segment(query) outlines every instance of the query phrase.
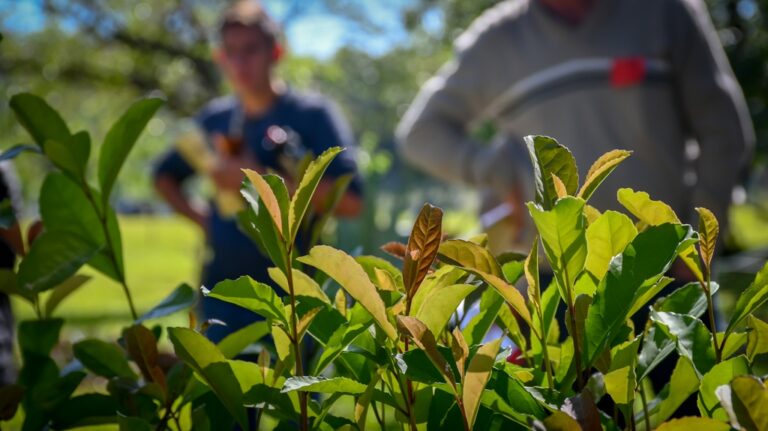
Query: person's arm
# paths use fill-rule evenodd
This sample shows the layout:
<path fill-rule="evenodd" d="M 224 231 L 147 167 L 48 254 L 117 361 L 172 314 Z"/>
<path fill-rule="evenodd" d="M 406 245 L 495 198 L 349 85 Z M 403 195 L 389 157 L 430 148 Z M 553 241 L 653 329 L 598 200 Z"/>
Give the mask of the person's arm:
<path fill-rule="evenodd" d="M 336 146 L 346 149 L 338 155 L 328 168 L 326 177 L 319 183 L 313 199 L 313 206 L 316 211 L 322 211 L 326 198 L 333 188 L 335 179 L 343 175 L 352 174 L 353 178 L 348 188 L 341 198 L 334 212 L 335 217 L 352 218 L 358 216 L 363 210 L 362 185 L 358 173 L 357 166 L 354 155 L 355 145 L 348 125 L 341 114 L 335 106 L 329 104 L 312 113 L 313 126 L 308 143 L 318 157 L 325 149 Z"/>
<path fill-rule="evenodd" d="M 192 206 L 183 192 L 182 187 L 183 181 L 193 174 L 193 170 L 183 159 L 176 150 L 172 150 L 161 159 L 156 168 L 154 174 L 154 185 L 156 190 L 171 207 L 176 212 L 189 219 L 205 230 L 207 215 Z"/>
<path fill-rule="evenodd" d="M 494 14 L 489 13 L 478 19 L 467 32 L 458 39 L 456 58 L 442 68 L 438 74 L 426 82 L 398 126 L 397 135 L 402 155 L 415 166 L 440 179 L 468 184 L 476 187 L 489 188 L 505 193 L 518 183 L 518 173 L 508 168 L 511 155 L 509 145 L 484 146 L 471 139 L 469 127 L 479 119 L 504 89 L 507 64 L 501 60 L 499 50 L 504 48 L 503 39 L 505 35 L 497 22 L 492 20 Z"/>
<path fill-rule="evenodd" d="M 696 0 L 678 0 L 670 2 L 673 12 L 669 28 L 673 39 L 671 53 L 673 67 L 680 96 L 684 118 L 700 147 L 700 155 L 697 161 L 697 181 L 691 201 L 694 206 L 703 206 L 712 210 L 725 228 L 727 217 L 727 208 L 731 201 L 731 193 L 751 154 L 755 138 L 745 100 L 738 83 L 734 76 L 703 2 Z"/>

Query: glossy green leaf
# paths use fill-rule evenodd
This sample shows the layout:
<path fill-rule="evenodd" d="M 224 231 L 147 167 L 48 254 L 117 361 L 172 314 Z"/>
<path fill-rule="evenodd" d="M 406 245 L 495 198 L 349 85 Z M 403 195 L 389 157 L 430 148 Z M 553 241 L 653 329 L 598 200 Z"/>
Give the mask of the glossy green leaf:
<path fill-rule="evenodd" d="M 283 238 L 270 212 L 266 210 L 267 206 L 261 198 L 250 181 L 246 178 L 240 191 L 248 205 L 244 210 L 237 214 L 238 227 L 245 234 L 257 245 L 263 254 L 267 255 L 276 266 L 285 271 L 288 266 L 286 259 L 287 253 Z M 281 213 L 287 205 L 288 193 L 283 180 L 274 175 L 267 175 L 263 177 L 271 189 Z"/>
<path fill-rule="evenodd" d="M 720 420 L 728 421 L 728 415 L 722 407 L 717 396 L 716 391 L 719 386 L 729 384 L 735 377 L 749 374 L 750 368 L 746 357 L 742 356 L 737 356 L 716 365 L 701 378 L 699 394 L 697 402 L 699 410 L 702 416 L 711 417 Z"/>
<path fill-rule="evenodd" d="M 747 317 L 747 356 L 752 362 L 758 354 L 768 353 L 768 323 L 764 322 L 753 315 Z"/>
<path fill-rule="evenodd" d="M 632 151 L 620 150 L 613 150 L 604 154 L 597 159 L 590 168 L 585 178 L 582 186 L 578 193 L 578 197 L 583 198 L 586 202 L 599 186 L 612 172 L 617 166 L 632 154 Z"/>
<path fill-rule="evenodd" d="M 28 253 L 19 266 L 18 277 L 18 284 L 20 288 L 35 292 L 41 292 L 55 287 L 73 275 L 99 251 L 99 247 L 88 242 L 77 235 L 67 231 L 48 231 L 41 234 L 32 245 Z"/>
<path fill-rule="evenodd" d="M 625 366 L 605 374 L 604 381 L 606 391 L 611 397 L 615 403 L 625 405 L 631 403 L 634 399 L 634 389 L 636 385 L 636 378 L 633 366 Z"/>
<path fill-rule="evenodd" d="M 266 209 L 272 220 L 274 227 L 282 239 L 285 235 L 285 228 L 286 210 L 284 201 L 278 197 L 285 188 L 285 186 L 275 189 L 272 184 L 279 184 L 282 180 L 272 183 L 268 182 L 266 176 L 249 169 L 244 169 L 243 171 L 246 177 L 257 192 L 263 206 L 258 210 Z M 287 190 L 284 195 L 287 196 Z"/>
<path fill-rule="evenodd" d="M 297 269 L 292 269 L 294 293 L 297 296 L 307 296 L 316 298 L 326 303 L 330 303 L 329 298 L 315 280 L 303 272 Z M 278 268 L 274 267 L 268 269 L 269 276 L 287 295 L 290 291 L 286 275 Z"/>
<path fill-rule="evenodd" d="M 737 301 L 727 329 L 726 334 L 731 332 L 748 316 L 768 301 L 768 264 L 767 262 L 757 274 L 751 284 L 740 295 Z"/>
<path fill-rule="evenodd" d="M 427 296 L 419 309 L 415 312 L 415 317 L 425 324 L 431 333 L 436 334 L 440 334 L 443 330 L 451 317 L 456 311 L 462 301 L 471 293 L 476 289 L 476 285 L 464 284 L 457 284 L 448 286 L 440 286 L 433 288 Z"/>
<path fill-rule="evenodd" d="M 713 213 L 708 209 L 701 207 L 697 207 L 696 210 L 699 215 L 700 252 L 701 258 L 706 268 L 710 269 L 712 260 L 715 254 L 715 248 L 717 244 L 719 232 L 719 224 Z"/>
<path fill-rule="evenodd" d="M 468 365 L 467 370 L 462 382 L 462 401 L 464 405 L 468 424 L 470 428 L 474 425 L 478 412 L 482 395 L 490 378 L 492 369 L 502 340 L 503 339 L 499 338 L 480 347 L 470 361 Z"/>
<path fill-rule="evenodd" d="M 631 214 L 647 225 L 651 226 L 655 226 L 667 223 L 680 223 L 679 219 L 672 208 L 663 202 L 651 199 L 648 193 L 640 191 L 635 191 L 629 188 L 622 188 L 617 191 L 617 199 Z"/>
<path fill-rule="evenodd" d="M 375 287 L 366 274 L 362 267 L 349 255 L 341 251 L 328 246 L 314 246 L 309 255 L 298 258 L 299 261 L 322 271 L 332 278 L 370 313 L 378 325 L 387 335 L 393 341 L 398 338 L 394 327 L 388 320 L 384 304 Z"/>
<path fill-rule="evenodd" d="M 44 151 L 52 163 L 80 184 L 86 184 L 85 176 L 85 172 L 90 154 L 91 144 L 89 133 L 82 131 L 70 136 L 66 141 L 47 140 L 44 145 Z"/>
<path fill-rule="evenodd" d="M 287 325 L 287 320 L 282 302 L 271 286 L 257 282 L 247 276 L 243 276 L 235 280 L 225 280 L 218 283 L 207 295 L 207 296 L 237 305 L 269 319 L 274 319 Z"/>
<path fill-rule="evenodd" d="M 568 298 L 566 290 L 575 284 L 576 280 L 583 269 L 587 255 L 587 245 L 585 233 L 586 227 L 586 221 L 583 213 L 584 201 L 578 198 L 566 197 L 558 201 L 551 210 L 545 211 L 533 204 L 529 203 L 528 207 L 542 241 L 546 255 L 558 280 L 558 284 L 563 298 L 572 301 L 573 298 Z"/>
<path fill-rule="evenodd" d="M 270 333 L 271 326 L 268 321 L 263 320 L 255 322 L 229 334 L 225 337 L 217 344 L 217 348 L 221 351 L 225 358 L 230 359 L 235 357 L 248 347 Z"/>
<path fill-rule="evenodd" d="M 311 202 L 316 189 L 321 180 L 323 175 L 330 164 L 333 160 L 343 149 L 339 147 L 333 147 L 328 149 L 317 158 L 310 163 L 305 171 L 290 203 L 288 211 L 288 227 L 290 234 L 288 238 L 289 242 L 293 242 L 298 232 L 305 214 Z"/>
<path fill-rule="evenodd" d="M 666 297 L 660 299 L 654 306 L 657 311 L 670 312 L 690 315 L 697 318 L 702 316 L 707 310 L 707 299 L 705 294 L 698 282 L 691 282 L 677 289 Z M 719 285 L 715 282 L 711 282 L 710 287 L 712 295 L 719 290 Z"/>
<path fill-rule="evenodd" d="M 552 138 L 544 136 L 526 136 L 524 140 L 527 146 L 534 168 L 536 202 L 546 210 L 551 209 L 557 199 L 557 195 L 552 177 L 555 174 L 564 184 L 568 194 L 574 195 L 578 188 L 578 172 L 575 160 L 569 150 Z"/>
<path fill-rule="evenodd" d="M 483 340 L 491 327 L 495 322 L 500 310 L 505 304 L 504 298 L 494 289 L 485 289 L 485 291 L 481 294 L 478 313 L 467 322 L 462 331 L 464 337 L 468 345 L 480 344 Z"/>
<path fill-rule="evenodd" d="M 177 356 L 193 368 L 206 382 L 216 394 L 222 403 L 242 427 L 246 428 L 247 420 L 246 413 L 243 407 L 243 396 L 242 389 L 224 355 L 206 338 L 193 330 L 185 328 L 169 328 L 168 333 Z"/>
<path fill-rule="evenodd" d="M 86 368 L 95 374 L 106 378 L 123 377 L 131 379 L 135 379 L 136 375 L 130 367 L 122 349 L 114 344 L 95 339 L 86 339 L 73 345 L 73 354 Z"/>
<path fill-rule="evenodd" d="M 196 297 L 194 289 L 186 283 L 182 283 L 173 291 L 159 303 L 154 307 L 138 318 L 137 324 L 147 320 L 154 319 L 167 316 L 180 311 L 189 309 L 196 303 Z"/>
<path fill-rule="evenodd" d="M 329 378 L 318 376 L 303 376 L 301 377 L 292 377 L 287 379 L 282 387 L 281 392 L 285 393 L 295 391 L 326 393 L 363 394 L 366 390 L 366 385 L 345 377 L 337 377 Z"/>
<path fill-rule="evenodd" d="M 611 259 L 622 252 L 637 234 L 637 230 L 631 220 L 623 214 L 615 211 L 606 211 L 586 228 L 587 254 L 585 267 L 591 274 L 599 280 L 603 278 L 608 269 Z"/>
<path fill-rule="evenodd" d="M 651 318 L 655 321 L 660 323 L 662 330 L 666 331 L 676 342 L 677 349 L 680 355 L 685 357 L 691 360 L 699 375 L 705 375 L 716 363 L 714 348 L 712 342 L 712 334 L 700 320 L 690 316 L 681 314 L 664 312 L 653 312 Z"/>
<path fill-rule="evenodd" d="M 110 196 L 116 179 L 127 157 L 146 125 L 163 103 L 159 98 L 147 98 L 134 103 L 113 125 L 108 132 L 101 147 L 98 165 L 98 177 L 102 201 L 105 208 Z"/>
<path fill-rule="evenodd" d="M 657 426 L 664 421 L 670 418 L 687 399 L 690 396 L 696 393 L 699 387 L 699 379 L 693 366 L 689 359 L 684 357 L 680 357 L 677 362 L 669 381 L 659 393 L 655 402 L 648 402 L 652 405 L 652 409 L 649 413 L 649 419 L 653 427 Z M 642 412 L 637 420 L 638 423 L 643 422 Z"/>
<path fill-rule="evenodd" d="M 690 246 L 692 231 L 688 226 L 666 224 L 651 227 L 636 236 L 623 253 L 613 260 L 608 272 L 600 284 L 588 313 L 586 324 L 587 363 L 591 364 L 614 339 L 628 318 L 631 310 L 638 307 L 638 298 L 642 298 L 644 293 L 655 285 L 669 268 L 680 250 Z"/>
<path fill-rule="evenodd" d="M 66 124 L 60 115 L 41 98 L 29 93 L 20 93 L 11 97 L 9 105 L 14 112 L 19 122 L 27 131 L 39 147 L 43 148 L 45 142 L 50 140 L 62 142 L 66 141 L 71 134 Z"/>
<path fill-rule="evenodd" d="M 61 302 L 87 282 L 92 278 L 92 277 L 80 274 L 76 274 L 54 288 L 49 295 L 45 303 L 44 314 L 47 318 L 51 318 L 54 312 Z"/>

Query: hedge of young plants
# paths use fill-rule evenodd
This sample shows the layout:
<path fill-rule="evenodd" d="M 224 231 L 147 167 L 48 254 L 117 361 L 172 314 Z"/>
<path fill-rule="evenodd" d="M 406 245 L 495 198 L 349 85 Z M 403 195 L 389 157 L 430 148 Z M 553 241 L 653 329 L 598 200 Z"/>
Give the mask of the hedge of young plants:
<path fill-rule="evenodd" d="M 341 150 L 334 147 L 306 165 L 292 194 L 279 176 L 246 170 L 242 193 L 247 205 L 239 217 L 241 227 L 273 261 L 269 280 L 237 279 L 224 281 L 201 293 L 247 309 L 265 318 L 213 344 L 204 335 L 210 323 L 191 320 L 188 327 L 147 326 L 146 321 L 194 307 L 196 292 L 184 284 L 143 316 L 135 309 L 126 279 L 119 223 L 109 199 L 122 165 L 147 122 L 162 103 L 155 99 L 144 99 L 131 106 L 104 137 L 94 174 L 88 171 L 92 145 L 87 131 L 72 133 L 60 115 L 35 95 L 22 94 L 12 97 L 11 107 L 35 143 L 4 151 L 3 160 L 28 150 L 47 158 L 54 168 L 46 176 L 38 201 L 45 231 L 34 241 L 15 272 L 0 272 L 1 290 L 31 302 L 39 318 L 19 323 L 17 340 L 23 364 L 16 384 L 0 388 L 0 420 L 23 414 L 23 430 L 64 429 L 93 424 L 118 424 L 121 430 L 182 429 L 207 430 L 247 429 L 277 423 L 279 429 L 467 429 L 612 430 L 616 429 L 709 430 L 768 430 L 768 385 L 752 368 L 756 357 L 768 351 L 768 325 L 753 314 L 768 298 L 768 264 L 742 288 L 730 320 L 716 327 L 713 298 L 719 287 L 709 276 L 720 229 L 711 211 L 700 207 L 698 228 L 683 224 L 670 207 L 640 191 L 620 189 L 616 197 L 628 214 L 591 207 L 588 201 L 602 181 L 631 154 L 622 150 L 610 151 L 595 162 L 581 181 L 571 152 L 551 138 L 536 136 L 525 138 L 536 170 L 536 200 L 526 205 L 539 234 L 527 256 L 491 255 L 482 235 L 466 240 L 442 238 L 440 208 L 424 205 L 406 244 L 390 243 L 383 248 L 400 259 L 401 266 L 375 256 L 353 256 L 327 245 L 317 245 L 302 256 L 295 241 L 304 227 L 314 191 L 330 162 Z M 56 305 L 87 280 L 78 271 L 86 264 L 121 284 L 134 321 L 117 340 L 86 339 L 73 344 L 73 362 L 62 364 L 51 355 L 65 321 L 55 317 Z M 693 280 L 659 299 L 655 296 L 674 281 L 667 275 L 674 262 L 685 264 Z M 677 361 L 667 380 L 654 391 L 648 376 L 664 359 Z M 699 416 L 670 419 L 686 399 L 695 396 Z M 261 339 L 272 339 L 253 361 L 239 360 L 239 354 Z M 467 297 L 480 297 L 479 313 L 469 317 L 456 311 Z M 99 376 L 106 385 L 91 393 L 80 388 L 87 376 Z M 160 354 L 157 343 L 168 336 L 176 356 Z M 541 282 L 542 257 L 554 276 L 548 286 Z M 643 310 L 650 310 L 647 321 L 638 326 L 631 318 Z M 507 337 L 519 346 L 520 356 L 501 346 Z M 494 325 L 502 329 L 503 337 L 484 341 Z M 316 349 L 306 355 L 309 338 Z"/>

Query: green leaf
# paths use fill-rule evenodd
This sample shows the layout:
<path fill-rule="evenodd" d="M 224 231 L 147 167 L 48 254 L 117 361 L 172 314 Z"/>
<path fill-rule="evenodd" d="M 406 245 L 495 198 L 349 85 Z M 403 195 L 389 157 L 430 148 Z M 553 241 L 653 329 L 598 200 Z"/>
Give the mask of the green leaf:
<path fill-rule="evenodd" d="M 444 378 L 446 382 L 455 387 L 455 380 L 452 372 L 445 358 L 439 350 L 434 336 L 424 324 L 416 318 L 408 316 L 398 316 L 397 321 L 400 332 L 409 336 L 420 349 L 423 350 Z"/>
<path fill-rule="evenodd" d="M 292 269 L 294 293 L 297 296 L 306 296 L 313 297 L 330 304 L 329 298 L 315 280 L 300 270 Z M 271 279 L 288 294 L 289 290 L 287 278 L 281 269 L 275 267 L 267 269 Z"/>
<path fill-rule="evenodd" d="M 403 281 L 405 290 L 408 296 L 412 298 L 428 273 L 437 255 L 442 237 L 442 210 L 427 203 L 422 208 L 414 224 L 406 247 L 403 266 Z"/>
<path fill-rule="evenodd" d="M 456 311 L 461 302 L 471 293 L 476 289 L 476 286 L 468 284 L 458 284 L 447 286 L 438 286 L 432 289 L 426 297 L 420 308 L 415 313 L 415 317 L 425 325 L 432 334 L 440 334 L 443 330 L 451 317 Z"/>
<path fill-rule="evenodd" d="M 66 280 L 74 274 L 99 251 L 100 247 L 95 246 L 76 234 L 66 231 L 45 231 L 33 243 L 28 253 L 19 266 L 18 277 L 18 284 L 20 288 L 35 292 L 41 292 L 53 288 Z"/>
<path fill-rule="evenodd" d="M 193 330 L 181 327 L 168 329 L 170 339 L 177 355 L 195 370 L 206 382 L 216 394 L 220 401 L 235 418 L 242 428 L 247 428 L 248 419 L 243 404 L 243 396 L 242 389 L 229 363 L 217 347 L 203 336 Z"/>
<path fill-rule="evenodd" d="M 659 426 L 655 431 L 688 431 L 692 430 L 701 431 L 730 431 L 730 426 L 720 421 L 708 418 L 690 417 L 683 417 L 685 418 L 674 419 Z"/>
<path fill-rule="evenodd" d="M 196 297 L 194 289 L 186 283 L 182 283 L 172 292 L 153 308 L 138 318 L 137 323 L 170 315 L 179 311 L 186 310 L 192 307 L 196 301 Z"/>
<path fill-rule="evenodd" d="M 63 282 L 53 289 L 47 299 L 45 304 L 44 315 L 48 318 L 52 317 L 53 313 L 60 303 L 75 291 L 91 279 L 91 276 L 76 274 Z"/>
<path fill-rule="evenodd" d="M 690 315 L 697 318 L 702 316 L 707 309 L 707 299 L 705 294 L 698 282 L 691 282 L 677 289 L 669 295 L 660 299 L 653 307 L 658 311 Z M 712 295 L 719 290 L 719 286 L 716 282 L 711 282 L 710 286 Z"/>
<path fill-rule="evenodd" d="M 96 425 L 115 424 L 118 420 L 118 412 L 121 407 L 115 398 L 110 395 L 95 393 L 89 393 L 75 396 L 59 404 L 52 414 L 51 429 L 69 429 Z"/>
<path fill-rule="evenodd" d="M 18 342 L 23 358 L 29 355 L 48 356 L 53 348 L 58 342 L 60 332 L 64 322 L 62 319 L 47 319 L 43 320 L 36 320 L 24 321 L 19 324 L 18 331 Z"/>
<path fill-rule="evenodd" d="M 578 196 L 587 201 L 599 186 L 612 171 L 622 162 L 632 154 L 632 151 L 620 150 L 613 150 L 604 154 L 596 160 L 590 168 L 585 178 L 584 183 L 579 191 Z"/>
<path fill-rule="evenodd" d="M 85 177 L 85 171 L 90 154 L 91 143 L 89 133 L 82 131 L 70 136 L 66 141 L 47 140 L 44 145 L 44 151 L 53 164 L 67 174 L 79 184 L 86 184 Z"/>
<path fill-rule="evenodd" d="M 530 202 L 528 205 L 529 211 L 535 223 L 543 244 L 546 255 L 555 273 L 562 297 L 570 302 L 574 299 L 568 297 L 566 290 L 575 285 L 576 280 L 583 269 L 587 255 L 587 245 L 585 233 L 586 227 L 586 221 L 583 212 L 585 202 L 579 198 L 567 197 L 559 200 L 551 210 L 545 211 Z"/>
<path fill-rule="evenodd" d="M 663 202 L 651 199 L 648 193 L 640 191 L 635 191 L 629 188 L 622 188 L 617 191 L 617 199 L 627 210 L 645 224 L 650 226 L 654 226 L 669 223 L 680 223 L 679 219 L 672 208 Z"/>
<path fill-rule="evenodd" d="M 292 243 L 295 239 L 307 210 L 317 187 L 321 180 L 323 175 L 330 164 L 333 160 L 343 149 L 339 147 L 333 147 L 328 149 L 316 159 L 311 162 L 304 173 L 290 203 L 288 211 L 288 228 L 290 234 L 288 240 Z"/>
<path fill-rule="evenodd" d="M 265 209 L 270 216 L 274 227 L 279 235 L 281 242 L 285 235 L 285 207 L 284 200 L 278 197 L 287 197 L 287 192 L 283 183 L 282 189 L 279 185 L 283 180 L 267 182 L 267 175 L 264 176 L 255 171 L 248 169 L 244 169 L 243 172 L 254 188 L 257 192 L 263 206 L 259 207 L 258 211 Z M 250 196 L 244 194 L 246 199 Z M 251 202 L 252 206 L 255 203 Z"/>
<path fill-rule="evenodd" d="M 274 319 L 287 325 L 287 319 L 285 315 L 283 303 L 271 286 L 257 282 L 247 276 L 243 276 L 235 280 L 225 280 L 218 283 L 207 295 L 207 296 L 231 303 L 247 309 L 268 319 Z"/>
<path fill-rule="evenodd" d="M 606 211 L 586 228 L 587 254 L 585 267 L 596 279 L 601 280 L 607 271 L 612 258 L 621 253 L 637 234 L 637 230 L 631 220 L 624 214 L 613 211 Z"/>
<path fill-rule="evenodd" d="M 578 187 L 578 172 L 575 160 L 569 150 L 552 138 L 544 136 L 526 136 L 524 140 L 526 144 L 534 167 L 536 202 L 546 210 L 551 209 L 557 199 L 557 195 L 552 177 L 555 174 L 564 184 L 568 194 L 574 195 Z"/>
<path fill-rule="evenodd" d="M 655 321 L 660 323 L 662 329 L 676 341 L 677 349 L 680 355 L 690 359 L 694 365 L 698 374 L 703 375 L 707 373 L 716 363 L 714 348 L 712 342 L 712 334 L 700 320 L 688 315 L 664 312 L 653 312 L 651 318 Z"/>
<path fill-rule="evenodd" d="M 238 225 L 241 231 L 247 235 L 259 248 L 263 254 L 267 255 L 277 267 L 285 271 L 287 265 L 286 258 L 287 250 L 282 236 L 269 211 L 264 209 L 268 207 L 260 197 L 250 181 L 246 177 L 240 192 L 248 204 L 245 210 L 238 213 Z M 288 201 L 286 187 L 281 178 L 274 175 L 267 175 L 263 177 L 271 189 L 271 193 L 275 198 L 282 215 L 283 209 Z M 281 214 L 281 221 L 284 219 Z"/>
<path fill-rule="evenodd" d="M 660 392 L 655 402 L 649 402 L 653 407 L 649 413 L 652 426 L 655 426 L 671 417 L 678 409 L 692 394 L 696 393 L 699 387 L 699 379 L 693 366 L 689 359 L 680 356 L 673 371 L 669 381 Z M 643 422 L 642 412 L 637 420 L 638 423 Z"/>
<path fill-rule="evenodd" d="M 464 405 L 467 418 L 467 422 L 470 428 L 474 425 L 480 405 L 480 401 L 484 390 L 490 378 L 492 369 L 502 340 L 501 338 L 485 344 L 480 347 L 470 361 L 465 375 L 462 382 L 462 401 Z"/>
<path fill-rule="evenodd" d="M 488 249 L 479 245 L 469 241 L 453 239 L 441 242 L 438 253 L 442 259 L 451 264 L 501 277 L 502 273 L 500 266 Z"/>
<path fill-rule="evenodd" d="M 696 210 L 699 215 L 700 252 L 701 258 L 708 271 L 710 270 L 712 260 L 715 254 L 715 248 L 717 243 L 719 232 L 719 224 L 713 213 L 708 209 L 701 207 L 697 207 Z"/>
<path fill-rule="evenodd" d="M 634 399 L 634 389 L 636 385 L 636 378 L 633 366 L 625 366 L 605 374 L 604 381 L 606 392 L 609 394 L 616 404 L 625 405 L 631 403 Z"/>
<path fill-rule="evenodd" d="M 728 326 L 726 330 L 726 335 L 734 330 L 741 321 L 768 301 L 768 263 L 766 263 L 758 273 L 747 289 L 742 292 L 737 301 L 735 306 Z"/>
<path fill-rule="evenodd" d="M 0 153 L 0 162 L 13 159 L 24 152 L 28 152 L 41 153 L 40 148 L 27 144 L 17 144 Z"/>
<path fill-rule="evenodd" d="M 286 380 L 281 391 L 283 393 L 298 391 L 324 393 L 363 394 L 366 390 L 366 385 L 345 377 L 338 377 L 328 378 L 320 376 L 304 376 L 300 377 L 291 377 Z"/>
<path fill-rule="evenodd" d="M 95 374 L 107 378 L 122 377 L 135 380 L 136 376 L 125 357 L 123 350 L 114 344 L 95 339 L 87 339 L 76 343 L 73 347 L 73 354 L 86 368 Z"/>
<path fill-rule="evenodd" d="M 119 431 L 151 431 L 152 427 L 150 423 L 143 419 L 138 417 L 128 416 L 124 416 L 120 415 L 118 418 Z"/>
<path fill-rule="evenodd" d="M 98 165 L 98 178 L 103 206 L 107 206 L 114 183 L 129 153 L 146 125 L 163 103 L 162 99 L 152 98 L 147 98 L 134 103 L 117 121 L 109 130 L 101 147 Z"/>
<path fill-rule="evenodd" d="M 368 277 L 363 269 L 351 256 L 341 251 L 328 246 L 314 246 L 309 254 L 296 260 L 320 270 L 332 278 L 370 313 L 378 325 L 387 335 L 393 341 L 397 340 L 397 334 L 395 328 L 388 320 L 384 304 L 375 287 Z"/>
<path fill-rule="evenodd" d="M 249 346 L 270 333 L 271 327 L 269 322 L 263 320 L 255 322 L 229 334 L 219 342 L 217 346 L 224 356 L 229 359 L 233 358 L 239 354 Z"/>
<path fill-rule="evenodd" d="M 733 415 L 742 429 L 763 431 L 768 429 L 768 390 L 757 378 L 750 376 L 744 376 L 742 377 L 737 377 L 730 383 L 731 393 L 731 403 L 733 411 Z"/>
<path fill-rule="evenodd" d="M 535 306 L 537 310 L 541 310 L 541 295 L 540 278 L 538 260 L 538 247 L 539 239 L 537 235 L 534 240 L 533 244 L 524 264 L 524 272 L 528 286 L 527 295 L 528 293 L 529 301 Z M 543 336 L 546 334 L 540 334 Z"/>
<path fill-rule="evenodd" d="M 64 142 L 69 138 L 70 132 L 66 124 L 60 115 L 41 98 L 29 93 L 20 93 L 11 97 L 9 105 L 14 112 L 19 122 L 27 131 L 39 147 L 42 149 L 46 141 L 50 140 Z"/>
<path fill-rule="evenodd" d="M 613 259 L 608 272 L 600 284 L 588 313 L 586 324 L 587 364 L 591 364 L 614 339 L 630 316 L 630 310 L 638 308 L 645 292 L 653 287 L 669 268 L 680 250 L 690 246 L 692 231 L 688 226 L 665 224 L 658 226 L 653 226 L 638 234 L 626 248 L 622 254 Z"/>
<path fill-rule="evenodd" d="M 699 394 L 697 402 L 701 416 L 711 417 L 720 420 L 728 420 L 728 415 L 722 407 L 717 397 L 716 391 L 718 387 L 729 384 L 735 377 L 749 374 L 750 369 L 746 357 L 742 356 L 738 356 L 722 362 L 714 366 L 701 379 Z"/>
<path fill-rule="evenodd" d="M 491 327 L 495 322 L 500 310 L 505 304 L 504 298 L 494 289 L 485 289 L 481 295 L 478 313 L 468 322 L 462 331 L 468 345 L 480 344 L 483 340 Z"/>
<path fill-rule="evenodd" d="M 752 315 L 749 315 L 747 322 L 747 356 L 752 362 L 757 355 L 768 352 L 768 324 Z"/>
<path fill-rule="evenodd" d="M 477 275 L 498 292 L 502 297 L 527 324 L 531 325 L 531 317 L 524 298 L 516 288 L 502 279 L 502 272 L 497 263 L 494 265 L 495 260 L 488 250 L 476 244 L 466 241 L 460 241 L 456 242 L 450 241 L 452 244 L 448 247 L 440 250 L 440 254 L 444 259 L 452 264 Z M 494 272 L 487 272 L 482 269 L 489 269 Z"/>

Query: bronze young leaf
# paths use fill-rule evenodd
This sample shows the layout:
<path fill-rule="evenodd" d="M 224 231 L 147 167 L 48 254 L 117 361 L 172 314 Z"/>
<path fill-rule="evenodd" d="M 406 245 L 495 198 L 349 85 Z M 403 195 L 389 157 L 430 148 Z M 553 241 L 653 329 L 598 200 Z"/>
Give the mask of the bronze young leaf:
<path fill-rule="evenodd" d="M 442 210 L 427 203 L 423 207 L 418 216 L 413 228 L 405 251 L 403 275 L 405 288 L 408 295 L 412 296 L 427 274 L 436 257 L 442 236 Z"/>

